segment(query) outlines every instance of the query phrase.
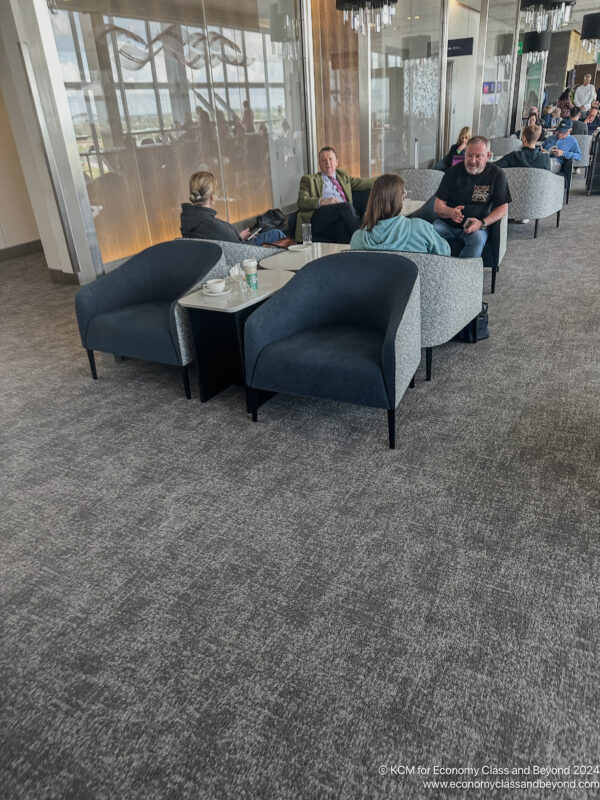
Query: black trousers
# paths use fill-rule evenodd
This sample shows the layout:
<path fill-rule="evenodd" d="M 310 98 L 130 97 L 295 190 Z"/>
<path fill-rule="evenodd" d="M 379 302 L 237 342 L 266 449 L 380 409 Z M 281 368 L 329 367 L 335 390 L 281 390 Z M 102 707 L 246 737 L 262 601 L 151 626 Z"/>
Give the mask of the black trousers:
<path fill-rule="evenodd" d="M 361 226 L 361 219 L 351 203 L 345 202 L 320 207 L 313 214 L 311 220 L 313 241 L 341 243 L 345 244 L 349 243 L 352 235 Z"/>

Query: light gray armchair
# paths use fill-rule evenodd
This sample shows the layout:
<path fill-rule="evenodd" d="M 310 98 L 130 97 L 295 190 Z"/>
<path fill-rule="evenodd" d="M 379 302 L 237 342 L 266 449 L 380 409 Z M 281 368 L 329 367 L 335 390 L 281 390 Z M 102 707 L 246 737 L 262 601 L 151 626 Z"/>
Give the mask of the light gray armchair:
<path fill-rule="evenodd" d="M 502 157 L 514 151 L 520 150 L 522 147 L 522 143 L 520 139 L 515 137 L 503 137 L 499 138 L 490 139 L 490 149 L 494 157 Z"/>
<path fill-rule="evenodd" d="M 240 243 L 227 241 L 202 239 L 197 238 L 185 238 L 184 241 L 193 241 L 205 243 L 210 242 L 219 246 L 223 253 L 224 264 L 227 268 L 224 272 L 225 276 L 228 269 L 237 263 L 241 264 L 244 259 L 256 258 L 259 262 L 281 251 L 281 249 L 263 247 L 249 243 L 244 242 Z M 213 277 L 222 277 L 220 274 Z"/>
<path fill-rule="evenodd" d="M 573 136 L 578 142 L 582 156 L 580 161 L 574 161 L 574 167 L 584 167 L 586 172 L 590 162 L 590 154 L 592 139 L 592 135 L 587 135 L 582 134 Z"/>
<path fill-rule="evenodd" d="M 483 285 L 483 262 L 481 258 L 461 259 L 461 258 L 409 252 L 394 252 L 394 254 L 411 260 L 419 269 L 421 308 L 421 347 L 426 349 L 426 381 L 431 380 L 432 362 L 432 348 L 448 342 L 467 325 L 472 323 L 475 342 L 477 317 L 482 307 Z"/>
<path fill-rule="evenodd" d="M 556 214 L 556 226 L 560 225 L 560 212 L 563 206 L 564 190 L 564 181 L 561 175 L 554 174 L 548 170 L 532 168 L 513 167 L 504 169 L 512 198 L 509 208 L 511 218 L 520 219 L 535 218 L 534 238 L 537 238 L 539 219 Z"/>
<path fill-rule="evenodd" d="M 432 169 L 401 168 L 393 171 L 405 180 L 406 189 L 410 194 L 410 200 L 428 200 L 435 194 L 444 175 L 444 173 L 438 170 Z"/>

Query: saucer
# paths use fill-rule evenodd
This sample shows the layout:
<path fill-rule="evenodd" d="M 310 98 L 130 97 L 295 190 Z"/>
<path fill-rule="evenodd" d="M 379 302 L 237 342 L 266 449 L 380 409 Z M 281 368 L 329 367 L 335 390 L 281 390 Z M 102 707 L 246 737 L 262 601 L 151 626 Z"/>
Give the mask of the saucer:
<path fill-rule="evenodd" d="M 312 244 L 297 244 L 293 245 L 290 245 L 287 249 L 294 252 L 302 251 L 312 246 L 310 245 Z"/>
<path fill-rule="evenodd" d="M 226 295 L 232 292 L 232 288 L 231 287 L 227 288 L 221 292 L 213 292 L 206 289 L 206 287 L 202 287 L 202 290 L 205 295 L 213 297 L 219 297 L 225 295 Z"/>

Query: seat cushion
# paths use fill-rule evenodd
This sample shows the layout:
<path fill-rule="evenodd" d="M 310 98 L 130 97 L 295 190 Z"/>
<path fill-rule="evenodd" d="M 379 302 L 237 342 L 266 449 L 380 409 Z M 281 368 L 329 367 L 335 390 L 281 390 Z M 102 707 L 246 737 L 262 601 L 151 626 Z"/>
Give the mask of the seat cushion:
<path fill-rule="evenodd" d="M 156 301 L 132 305 L 95 315 L 89 323 L 86 335 L 86 348 L 144 360 L 177 365 L 179 361 L 170 330 L 170 301 Z"/>
<path fill-rule="evenodd" d="M 390 404 L 385 387 L 381 365 L 381 356 L 384 336 L 382 332 L 367 327 L 334 325 L 308 329 L 268 345 L 259 354 L 253 374 L 249 379 L 252 387 L 283 393 L 323 398 L 369 406 L 388 408 Z"/>

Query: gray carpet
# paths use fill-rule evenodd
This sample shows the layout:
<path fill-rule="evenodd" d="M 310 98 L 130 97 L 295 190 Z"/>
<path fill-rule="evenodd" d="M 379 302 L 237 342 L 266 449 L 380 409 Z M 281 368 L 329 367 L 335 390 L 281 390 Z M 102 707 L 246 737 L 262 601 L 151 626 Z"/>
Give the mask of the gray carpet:
<path fill-rule="evenodd" d="M 585 197 L 578 181 L 558 231 L 552 219 L 541 222 L 541 237 L 533 241 L 533 226 L 510 226 L 509 247 L 490 306 L 490 339 L 475 345 L 453 342 L 435 351 L 433 382 L 424 383 L 423 367 L 399 408 L 397 451 L 388 451 L 385 412 L 316 401 L 276 397 L 260 410 L 258 425 L 248 421 L 241 390 L 234 387 L 206 404 L 185 400 L 176 369 L 98 356 L 99 381 L 92 382 L 72 311 L 75 288 L 53 285 L 38 255 L 0 264 L 2 460 L 0 787 L 3 798 L 255 798 L 585 797 L 594 793 L 584 789 L 426 789 L 420 776 L 394 774 L 399 765 L 461 767 L 557 767 L 598 762 L 600 525 L 599 486 L 600 407 L 597 238 L 600 197 Z"/>

